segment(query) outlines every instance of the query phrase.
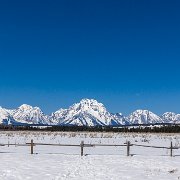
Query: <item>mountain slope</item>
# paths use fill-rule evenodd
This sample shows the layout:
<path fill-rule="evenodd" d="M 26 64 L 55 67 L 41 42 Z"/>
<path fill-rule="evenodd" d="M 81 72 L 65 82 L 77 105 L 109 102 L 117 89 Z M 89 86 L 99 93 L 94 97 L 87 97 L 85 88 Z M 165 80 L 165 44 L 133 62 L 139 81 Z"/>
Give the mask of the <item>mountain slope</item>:
<path fill-rule="evenodd" d="M 14 110 L 10 110 L 0 107 L 0 124 L 4 123 L 5 124 L 11 124 L 14 120 L 12 116 L 12 115 L 14 112 Z"/>
<path fill-rule="evenodd" d="M 39 124 L 47 124 L 49 123 L 49 119 L 48 116 L 44 115 L 44 114 L 39 107 L 33 107 L 29 105 L 25 104 L 24 104 L 19 107 L 19 108 L 14 111 L 13 116 L 14 120 L 17 120 L 15 121 L 24 123 Z"/>
<path fill-rule="evenodd" d="M 158 116 L 150 111 L 146 110 L 137 110 L 135 111 L 126 118 L 129 120 L 130 124 L 152 124 L 159 123 L 163 123 L 163 120 Z"/>
<path fill-rule="evenodd" d="M 78 103 L 74 104 L 67 109 L 60 109 L 50 115 L 45 115 L 39 107 L 33 107 L 29 105 L 25 104 L 21 105 L 19 108 L 10 110 L 0 107 L 0 123 L 9 124 L 40 124 L 59 125 L 74 126 L 72 125 L 81 126 L 116 126 L 120 125 L 139 124 L 145 124 L 168 123 L 180 123 L 180 114 L 176 114 L 172 112 L 167 112 L 160 116 L 157 115 L 150 111 L 146 110 L 137 110 L 132 113 L 126 117 L 119 113 L 114 114 L 107 111 L 104 105 L 100 103 L 93 99 L 83 99 Z"/>
<path fill-rule="evenodd" d="M 56 123 L 64 125 L 73 125 L 84 126 L 111 125 L 115 125 L 126 124 L 125 118 L 122 115 L 118 114 L 113 114 L 108 112 L 102 103 L 98 103 L 96 100 L 90 99 L 82 99 L 80 102 L 75 104 L 68 109 L 61 109 L 52 114 L 52 120 L 53 122 L 56 121 Z"/>
<path fill-rule="evenodd" d="M 180 123 L 180 114 L 178 114 L 171 112 L 168 112 L 164 113 L 161 117 L 163 120 L 163 122 L 168 123 Z"/>

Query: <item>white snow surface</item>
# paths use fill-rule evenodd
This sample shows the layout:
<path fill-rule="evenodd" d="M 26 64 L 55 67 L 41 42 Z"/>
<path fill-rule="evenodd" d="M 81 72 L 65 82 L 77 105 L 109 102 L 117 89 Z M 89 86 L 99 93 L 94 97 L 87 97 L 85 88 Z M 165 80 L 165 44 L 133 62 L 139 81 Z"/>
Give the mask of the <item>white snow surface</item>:
<path fill-rule="evenodd" d="M 85 156 L 80 157 L 80 147 L 67 147 L 45 146 L 35 146 L 33 155 L 30 154 L 30 146 L 1 146 L 0 155 L 1 153 L 0 174 L 0 179 L 5 180 L 32 180 L 36 179 L 51 180 L 91 180 L 89 179 L 98 180 L 120 180 L 118 179 L 127 180 L 125 179 L 140 180 L 148 179 L 155 180 L 176 180 L 180 179 L 180 150 L 173 150 L 174 157 L 169 157 L 169 150 L 165 149 L 157 149 L 131 146 L 130 151 L 131 156 L 127 157 L 126 154 L 126 147 L 88 147 L 84 148 L 84 152 Z M 133 143 L 147 145 L 165 146 L 169 147 L 171 140 L 174 146 L 180 146 L 180 134 L 139 134 L 131 133 L 133 134 L 117 133 L 92 133 L 84 132 L 80 133 L 76 132 L 24 132 L 0 132 L 0 143 L 27 143 L 33 138 L 34 142 L 49 143 L 74 144 L 79 144 L 83 139 L 85 143 L 108 144 L 124 144 L 127 140 Z"/>

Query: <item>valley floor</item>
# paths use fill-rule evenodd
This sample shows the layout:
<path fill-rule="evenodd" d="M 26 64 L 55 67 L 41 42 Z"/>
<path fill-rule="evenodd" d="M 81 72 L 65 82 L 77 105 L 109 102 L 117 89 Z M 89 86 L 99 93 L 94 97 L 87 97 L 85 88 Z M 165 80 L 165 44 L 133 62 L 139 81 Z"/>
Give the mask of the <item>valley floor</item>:
<path fill-rule="evenodd" d="M 17 155 L 13 154 L 1 154 L 0 179 L 13 180 L 17 179 L 20 180 L 31 179 L 35 180 L 40 178 L 44 180 L 48 179 L 55 180 L 67 179 L 82 180 L 103 180 L 108 179 L 116 180 L 123 179 L 121 180 L 130 179 L 136 180 L 153 179 L 162 179 L 166 180 L 180 179 L 180 158 L 178 157 L 173 158 L 167 157 L 155 157 L 147 156 L 125 157 L 113 155 L 93 155 L 89 156 L 81 157 L 77 155 L 41 154 L 36 155 L 22 154 Z"/>
<path fill-rule="evenodd" d="M 151 179 L 176 180 L 180 179 L 180 149 L 173 151 L 174 158 L 169 156 L 169 149 L 156 149 L 140 147 L 131 147 L 130 152 L 131 156 L 127 157 L 126 154 L 126 147 L 89 147 L 84 149 L 85 156 L 80 157 L 80 147 L 65 147 L 43 146 L 35 146 L 34 150 L 35 154 L 31 155 L 29 146 L 0 146 L 0 179 L 5 180 L 35 180 L 40 178 L 44 180 L 63 180 L 67 179 L 80 180 L 111 180 L 124 180 L 128 179 L 137 180 Z M 0 132 L 0 143 L 14 143 L 18 144 L 20 143 L 24 144 L 28 142 L 32 139 L 36 142 L 47 143 L 79 144 L 83 139 L 85 143 L 112 144 L 124 144 L 128 139 L 132 143 L 147 145 L 169 146 L 172 140 L 173 145 L 179 147 L 180 143 L 180 134 L 139 134 L 93 133 L 84 132 L 80 133 L 44 132 L 17 132 Z"/>

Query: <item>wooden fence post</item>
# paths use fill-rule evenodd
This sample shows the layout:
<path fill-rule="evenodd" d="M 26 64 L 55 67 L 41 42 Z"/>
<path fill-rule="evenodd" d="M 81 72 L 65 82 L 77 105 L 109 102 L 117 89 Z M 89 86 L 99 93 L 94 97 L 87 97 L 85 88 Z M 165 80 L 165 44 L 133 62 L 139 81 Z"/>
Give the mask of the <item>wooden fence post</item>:
<path fill-rule="evenodd" d="M 81 141 L 80 148 L 81 146 L 81 156 L 83 156 L 83 153 L 84 141 Z"/>
<path fill-rule="evenodd" d="M 127 144 L 127 156 L 131 155 L 130 154 L 130 141 L 128 141 Z"/>
<path fill-rule="evenodd" d="M 170 151 L 170 155 L 172 158 L 173 154 L 172 153 L 174 152 L 172 152 L 173 150 L 172 140 L 171 142 Z"/>
<path fill-rule="evenodd" d="M 33 154 L 33 148 L 34 144 L 33 143 L 33 139 L 31 139 L 31 154 Z"/>

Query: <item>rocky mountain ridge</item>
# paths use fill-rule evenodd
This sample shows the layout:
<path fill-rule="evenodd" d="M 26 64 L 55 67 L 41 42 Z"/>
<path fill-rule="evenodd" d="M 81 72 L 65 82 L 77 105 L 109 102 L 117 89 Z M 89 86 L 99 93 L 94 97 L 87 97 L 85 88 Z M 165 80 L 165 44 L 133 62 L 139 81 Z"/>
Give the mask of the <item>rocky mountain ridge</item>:
<path fill-rule="evenodd" d="M 132 113 L 128 116 L 125 117 L 123 114 L 119 113 L 114 114 L 109 112 L 102 103 L 100 103 L 93 99 L 83 99 L 78 103 L 74 104 L 67 109 L 60 109 L 54 112 L 50 115 L 44 114 L 42 110 L 38 107 L 33 107 L 29 105 L 25 104 L 22 105 L 16 109 L 7 109 L 0 107 L 0 123 L 7 124 L 43 124 L 54 125 L 77 126 L 116 126 L 121 125 L 142 124 L 146 124 L 169 123 L 180 123 L 180 114 L 176 114 L 172 112 L 167 112 L 160 116 L 159 116 L 148 110 L 137 110 Z"/>

